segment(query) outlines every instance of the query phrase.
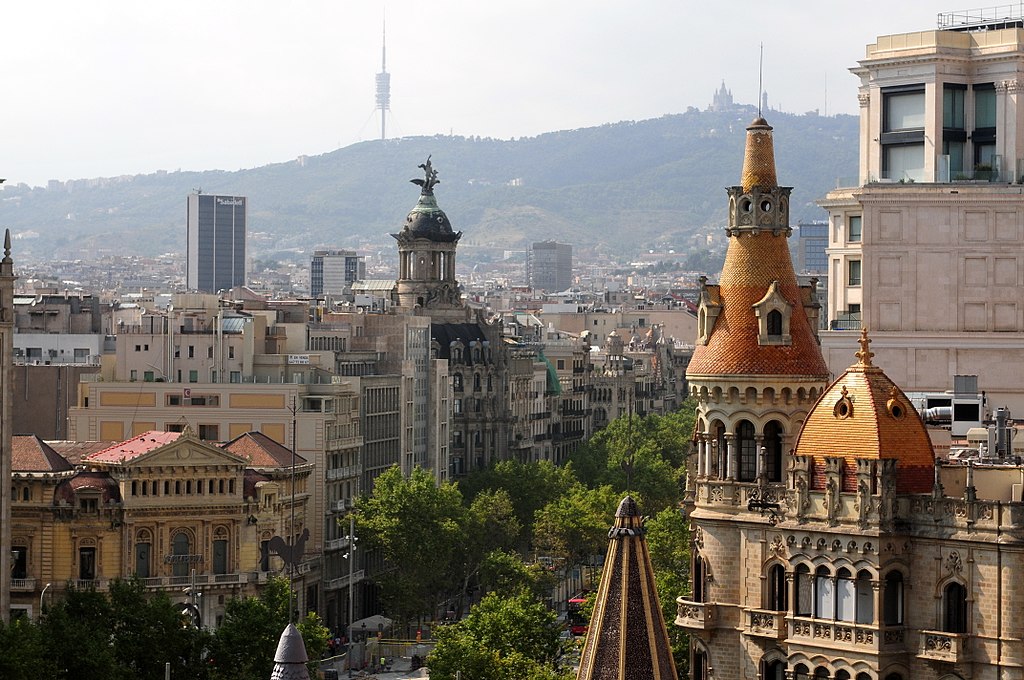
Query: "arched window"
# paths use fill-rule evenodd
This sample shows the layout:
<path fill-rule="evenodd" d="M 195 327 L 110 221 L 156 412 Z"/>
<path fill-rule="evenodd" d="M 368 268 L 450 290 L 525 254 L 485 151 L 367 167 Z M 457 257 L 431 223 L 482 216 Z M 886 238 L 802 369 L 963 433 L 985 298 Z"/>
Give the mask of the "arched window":
<path fill-rule="evenodd" d="M 803 616 L 807 617 L 812 616 L 813 606 L 813 582 L 809 567 L 805 564 L 799 564 L 796 570 L 796 609 L 795 614 L 798 616 Z"/>
<path fill-rule="evenodd" d="M 851 677 L 848 671 L 844 670 L 838 670 L 834 676 L 834 680 L 850 680 Z"/>
<path fill-rule="evenodd" d="M 708 665 L 706 652 L 698 648 L 694 648 L 691 669 L 691 676 L 692 680 L 708 680 Z"/>
<path fill-rule="evenodd" d="M 951 582 L 944 588 L 944 632 L 961 634 L 967 632 L 967 592 L 965 586 L 957 582 Z"/>
<path fill-rule="evenodd" d="M 818 618 L 831 619 L 835 618 L 835 598 L 834 581 L 826 566 L 819 566 L 815 573 L 815 586 L 814 590 L 815 600 L 815 611 L 814 616 Z"/>
<path fill-rule="evenodd" d="M 756 480 L 757 464 L 757 455 L 754 425 L 748 421 L 744 420 L 738 423 L 736 431 L 739 454 L 739 462 L 738 477 L 739 481 L 748 482 Z"/>
<path fill-rule="evenodd" d="M 784 611 L 788 610 L 787 586 L 785 568 L 780 564 L 776 564 L 769 568 L 768 579 L 768 591 L 765 606 L 766 609 L 776 611 Z"/>
<path fill-rule="evenodd" d="M 794 680 L 809 680 L 809 670 L 807 666 L 803 664 L 797 664 L 794 670 Z"/>
<path fill-rule="evenodd" d="M 453 381 L 453 387 L 454 391 L 463 391 L 463 379 L 461 374 L 457 373 L 452 375 Z"/>
<path fill-rule="evenodd" d="M 783 333 L 783 318 L 781 312 L 777 310 L 773 310 L 768 313 L 766 321 L 767 327 L 767 335 L 770 336 L 781 337 Z"/>
<path fill-rule="evenodd" d="M 775 660 L 765 664 L 762 676 L 764 680 L 785 680 L 786 662 L 779 660 Z"/>
<path fill-rule="evenodd" d="M 885 587 L 883 595 L 884 621 L 885 625 L 902 625 L 904 621 L 904 585 L 903 574 L 898 571 L 890 571 L 885 578 Z"/>
<path fill-rule="evenodd" d="M 869 624 L 874 623 L 874 598 L 871 574 L 865 570 L 861 570 L 857 575 L 855 586 L 856 594 L 856 623 Z"/>
<path fill-rule="evenodd" d="M 813 678 L 829 678 L 830 676 L 828 669 L 824 667 L 820 666 L 815 669 Z"/>
<path fill-rule="evenodd" d="M 776 421 L 771 421 L 765 426 L 763 444 L 766 451 L 766 474 L 769 482 L 783 482 L 783 462 L 782 457 L 783 451 L 782 436 L 783 432 L 780 424 Z"/>
<path fill-rule="evenodd" d="M 149 533 L 144 531 L 139 533 L 136 540 L 135 547 L 135 569 L 136 575 L 140 578 L 149 578 L 151 575 L 151 537 Z"/>
<path fill-rule="evenodd" d="M 692 600 L 695 602 L 705 602 L 707 597 L 706 586 L 706 565 L 703 557 L 695 553 L 693 561 L 692 579 L 693 577 Z"/>
<path fill-rule="evenodd" d="M 836 587 L 836 605 L 835 618 L 840 621 L 853 622 L 855 619 L 855 610 L 856 606 L 855 585 L 850 571 L 846 568 L 842 568 L 837 572 Z"/>

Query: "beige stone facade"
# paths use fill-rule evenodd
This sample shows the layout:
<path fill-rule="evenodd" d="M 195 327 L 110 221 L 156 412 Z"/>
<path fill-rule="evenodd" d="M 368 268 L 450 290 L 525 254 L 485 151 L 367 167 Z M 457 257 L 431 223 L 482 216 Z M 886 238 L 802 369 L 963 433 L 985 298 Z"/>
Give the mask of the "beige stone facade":
<path fill-rule="evenodd" d="M 995 26 L 976 31 L 937 30 L 879 37 L 853 71 L 861 80 L 860 168 L 857 187 L 833 190 L 820 204 L 829 211 L 829 328 L 821 342 L 832 374 L 840 373 L 857 341 L 854 332 L 862 326 L 870 329 L 879 362 L 903 388 L 912 391 L 943 391 L 953 388 L 953 375 L 976 374 L 992 408 L 1006 405 L 1014 412 L 1024 412 L 1024 306 L 1024 211 L 1020 204 L 1020 184 L 1024 171 L 1024 89 L 1019 75 L 1024 63 L 1024 29 Z"/>

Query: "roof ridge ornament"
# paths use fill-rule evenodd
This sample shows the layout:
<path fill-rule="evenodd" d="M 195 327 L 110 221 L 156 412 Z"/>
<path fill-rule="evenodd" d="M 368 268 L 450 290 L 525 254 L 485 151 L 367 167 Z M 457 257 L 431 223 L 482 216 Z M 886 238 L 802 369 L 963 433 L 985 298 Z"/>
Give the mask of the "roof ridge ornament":
<path fill-rule="evenodd" d="M 861 335 L 858 341 L 860 345 L 860 349 L 855 355 L 859 361 L 859 365 L 863 367 L 873 367 L 871 360 L 874 355 L 874 353 L 870 351 L 870 340 L 868 336 L 868 328 L 862 328 Z"/>

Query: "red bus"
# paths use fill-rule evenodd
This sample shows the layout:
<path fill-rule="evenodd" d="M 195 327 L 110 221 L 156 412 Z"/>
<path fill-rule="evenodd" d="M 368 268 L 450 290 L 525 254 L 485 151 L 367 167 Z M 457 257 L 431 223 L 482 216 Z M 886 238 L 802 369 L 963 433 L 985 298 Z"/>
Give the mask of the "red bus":
<path fill-rule="evenodd" d="M 578 595 L 568 600 L 567 605 L 567 614 L 566 619 L 571 633 L 575 636 L 585 635 L 587 633 L 589 621 L 583 612 L 583 608 L 587 602 L 586 598 Z"/>

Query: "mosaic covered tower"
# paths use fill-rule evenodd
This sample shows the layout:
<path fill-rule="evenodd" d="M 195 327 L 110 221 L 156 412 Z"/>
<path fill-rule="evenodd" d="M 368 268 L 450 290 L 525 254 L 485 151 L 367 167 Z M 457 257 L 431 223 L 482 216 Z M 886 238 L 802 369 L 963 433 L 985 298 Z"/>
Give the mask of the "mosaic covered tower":
<path fill-rule="evenodd" d="M 649 680 L 674 680 L 678 677 L 659 600 L 645 537 L 644 523 L 635 500 L 627 495 L 620 503 L 615 515 L 614 525 L 609 532 L 609 544 L 578 673 L 577 680 L 620 680 L 630 678 Z"/>
<path fill-rule="evenodd" d="M 788 243 L 790 187 L 777 186 L 772 129 L 762 117 L 748 126 L 741 184 L 729 188 L 728 249 L 719 285 L 710 285 L 703 278 L 698 311 L 698 334 L 694 355 L 686 372 L 692 395 L 698 400 L 698 477 L 750 484 L 763 477 L 768 483 L 782 483 L 786 455 L 807 412 L 827 382 L 828 371 L 820 351 L 816 330 L 819 307 L 814 286 L 800 287 L 792 265 Z"/>

